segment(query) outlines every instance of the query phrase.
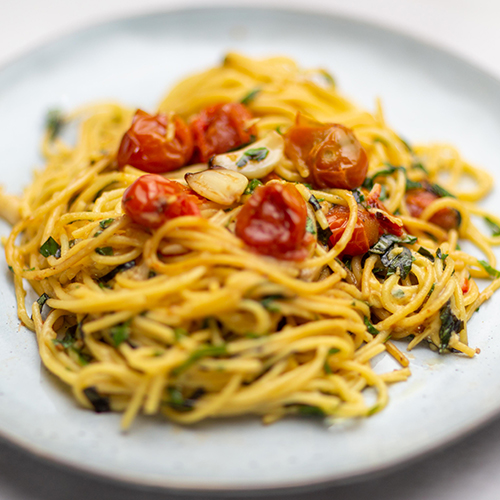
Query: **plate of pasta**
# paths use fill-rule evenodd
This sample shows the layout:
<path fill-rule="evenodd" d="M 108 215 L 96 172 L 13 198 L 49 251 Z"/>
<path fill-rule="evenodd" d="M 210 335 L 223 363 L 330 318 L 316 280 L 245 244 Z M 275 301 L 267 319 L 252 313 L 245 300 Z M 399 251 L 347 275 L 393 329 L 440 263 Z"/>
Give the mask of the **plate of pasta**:
<path fill-rule="evenodd" d="M 500 245 L 500 211 L 492 199 L 500 176 L 495 139 L 500 133 L 500 84 L 465 62 L 403 35 L 355 21 L 317 14 L 257 9 L 208 9 L 179 11 L 112 22 L 85 30 L 41 48 L 0 71 L 0 97 L 3 168 L 0 212 L 5 253 L 0 350 L 0 430 L 5 437 L 44 457 L 97 474 L 146 485 L 193 490 L 273 489 L 349 479 L 391 467 L 455 439 L 499 413 L 500 349 L 494 339 L 500 282 L 495 246 Z"/>

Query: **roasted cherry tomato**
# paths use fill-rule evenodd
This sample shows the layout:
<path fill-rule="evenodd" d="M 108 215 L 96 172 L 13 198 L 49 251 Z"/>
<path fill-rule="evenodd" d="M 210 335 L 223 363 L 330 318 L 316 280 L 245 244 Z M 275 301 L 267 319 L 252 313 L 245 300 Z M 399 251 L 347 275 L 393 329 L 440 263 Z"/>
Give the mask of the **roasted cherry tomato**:
<path fill-rule="evenodd" d="M 136 223 L 152 228 L 157 228 L 170 219 L 181 216 L 190 215 L 201 215 L 198 205 L 199 199 L 187 188 L 175 181 L 166 179 L 159 175 L 150 174 L 142 176 L 129 186 L 124 193 L 122 200 L 122 205 L 125 212 Z"/>
<path fill-rule="evenodd" d="M 190 125 L 191 130 L 194 142 L 194 153 L 191 163 L 203 162 L 207 162 L 212 155 L 221 154 L 249 143 L 256 134 L 256 130 L 254 126 L 248 127 L 247 124 L 253 117 L 249 110 L 243 104 L 237 103 L 220 103 L 208 107 L 202 110 L 199 114 L 195 116 Z"/>
<path fill-rule="evenodd" d="M 354 256 L 364 254 L 378 241 L 380 232 L 380 226 L 377 220 L 365 209 L 358 205 L 358 219 L 352 236 L 342 253 L 345 255 Z M 335 205 L 328 213 L 326 217 L 332 232 L 329 242 L 333 246 L 340 240 L 347 226 L 350 212 L 348 207 L 339 205 Z"/>
<path fill-rule="evenodd" d="M 299 114 L 294 125 L 285 133 L 285 153 L 292 162 L 309 169 L 310 175 L 307 180 L 319 188 L 339 188 L 351 190 L 361 185 L 366 177 L 368 166 L 367 154 L 351 130 L 341 124 L 322 124 L 308 119 Z"/>
<path fill-rule="evenodd" d="M 439 198 L 439 196 L 428 189 L 422 188 L 409 190 L 406 194 L 406 205 L 412 217 L 419 218 L 422 212 L 433 202 Z M 428 221 L 435 224 L 446 230 L 456 229 L 459 227 L 461 220 L 460 214 L 457 210 L 449 208 L 443 208 L 435 213 Z"/>
<path fill-rule="evenodd" d="M 308 254 L 306 247 L 311 241 L 312 237 L 306 230 L 307 208 L 305 202 L 296 188 L 290 184 L 271 183 L 257 188 L 252 196 L 246 202 L 236 218 L 235 232 L 238 237 L 260 254 L 269 255 L 277 258 L 289 260 L 303 260 Z"/>
<path fill-rule="evenodd" d="M 162 173 L 177 169 L 185 165 L 191 157 L 193 152 L 193 142 L 190 130 L 181 117 L 175 115 L 169 118 L 165 115 L 160 114 L 153 116 L 139 109 L 135 114 L 130 129 L 124 134 L 119 147 L 117 157 L 118 164 L 120 168 L 128 164 L 143 171 L 153 173 Z"/>

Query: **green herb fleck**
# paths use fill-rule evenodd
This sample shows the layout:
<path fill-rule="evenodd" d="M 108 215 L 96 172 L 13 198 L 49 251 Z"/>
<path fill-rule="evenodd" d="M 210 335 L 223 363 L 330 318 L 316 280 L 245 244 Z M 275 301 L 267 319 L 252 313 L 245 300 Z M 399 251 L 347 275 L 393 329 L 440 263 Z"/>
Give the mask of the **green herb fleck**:
<path fill-rule="evenodd" d="M 176 376 L 183 372 L 189 368 L 195 363 L 199 360 L 205 357 L 216 357 L 227 354 L 227 350 L 225 345 L 213 346 L 207 345 L 193 352 L 186 361 L 177 367 L 171 373 Z"/>
<path fill-rule="evenodd" d="M 114 220 L 114 218 L 107 218 L 109 219 L 101 220 L 99 224 L 100 226 L 103 230 L 110 226 L 111 224 Z"/>
<path fill-rule="evenodd" d="M 307 217 L 306 222 L 306 231 L 314 235 L 317 233 L 316 230 L 316 223 L 309 217 Z"/>
<path fill-rule="evenodd" d="M 491 277 L 496 278 L 500 278 L 500 271 L 494 268 L 487 262 L 483 260 L 478 260 L 478 262 L 487 272 Z"/>
<path fill-rule="evenodd" d="M 61 248 L 59 244 L 50 236 L 40 248 L 39 251 L 44 257 L 54 256 L 58 257 L 57 256 L 58 253 L 60 257 L 60 252 Z"/>
<path fill-rule="evenodd" d="M 128 339 L 130 335 L 130 326 L 131 320 L 118 324 L 110 328 L 110 335 L 112 339 L 114 346 L 117 347 Z"/>
<path fill-rule="evenodd" d="M 264 147 L 256 148 L 249 149 L 244 153 L 240 159 L 236 164 L 239 169 L 243 167 L 250 161 L 254 161 L 259 162 L 265 159 L 269 152 L 268 148 Z"/>
<path fill-rule="evenodd" d="M 449 299 L 446 304 L 441 308 L 440 312 L 441 328 L 440 326 L 439 336 L 440 340 L 439 353 L 441 354 L 448 348 L 449 342 L 453 333 L 458 333 L 462 331 L 464 327 L 464 322 L 456 317 L 453 313 L 451 309 L 451 302 Z"/>
<path fill-rule="evenodd" d="M 104 396 L 100 395 L 95 386 L 84 388 L 83 392 L 87 398 L 94 408 L 95 413 L 111 412 L 110 402 L 109 398 Z"/>
<path fill-rule="evenodd" d="M 263 183 L 258 179 L 252 179 L 248 184 L 243 194 L 244 195 L 248 195 L 253 194 L 254 190 L 259 186 L 263 185 Z"/>
<path fill-rule="evenodd" d="M 95 249 L 96 253 L 103 256 L 112 256 L 113 254 L 113 248 L 109 246 L 107 247 L 100 247 Z"/>
<path fill-rule="evenodd" d="M 256 97 L 260 92 L 261 90 L 260 88 L 256 88 L 251 91 L 245 96 L 241 99 L 240 103 L 244 105 L 247 105 L 251 103 Z"/>
<path fill-rule="evenodd" d="M 380 333 L 380 331 L 375 327 L 367 316 L 364 316 L 364 322 L 368 332 L 373 335 L 376 335 Z"/>
<path fill-rule="evenodd" d="M 50 297 L 47 293 L 43 293 L 37 300 L 37 302 L 40 308 L 40 312 L 41 312 L 43 307 L 46 302 Z"/>
<path fill-rule="evenodd" d="M 487 224 L 491 230 L 492 232 L 492 236 L 500 236 L 500 228 L 491 218 L 486 216 L 484 219 Z"/>
<path fill-rule="evenodd" d="M 417 251 L 419 254 L 425 257 L 431 261 L 432 262 L 434 262 L 435 258 L 433 254 L 428 250 L 423 247 L 420 247 Z"/>
<path fill-rule="evenodd" d="M 443 264 L 444 263 L 449 254 L 447 254 L 443 253 L 441 249 L 439 247 L 436 252 L 436 257 L 442 260 Z"/>
<path fill-rule="evenodd" d="M 56 139 L 60 133 L 64 125 L 64 120 L 63 115 L 61 111 L 57 109 L 53 109 L 48 111 L 46 118 L 46 129 L 50 140 L 52 141 Z"/>

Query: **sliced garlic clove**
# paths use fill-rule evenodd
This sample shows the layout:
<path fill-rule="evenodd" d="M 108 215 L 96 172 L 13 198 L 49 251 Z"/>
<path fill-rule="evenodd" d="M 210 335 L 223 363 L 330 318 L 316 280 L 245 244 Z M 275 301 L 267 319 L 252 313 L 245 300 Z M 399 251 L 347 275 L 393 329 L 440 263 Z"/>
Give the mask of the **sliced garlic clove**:
<path fill-rule="evenodd" d="M 211 163 L 216 166 L 220 166 L 230 170 L 236 171 L 244 175 L 250 179 L 261 178 L 271 173 L 284 156 L 284 141 L 282 137 L 279 133 L 272 131 L 262 139 L 249 145 L 249 146 L 233 152 L 215 156 Z"/>
<path fill-rule="evenodd" d="M 248 178 L 237 172 L 220 167 L 215 166 L 210 169 L 195 173 L 186 173 L 185 179 L 189 187 L 198 194 L 213 202 L 223 205 L 231 205 L 240 199 L 248 184 Z"/>

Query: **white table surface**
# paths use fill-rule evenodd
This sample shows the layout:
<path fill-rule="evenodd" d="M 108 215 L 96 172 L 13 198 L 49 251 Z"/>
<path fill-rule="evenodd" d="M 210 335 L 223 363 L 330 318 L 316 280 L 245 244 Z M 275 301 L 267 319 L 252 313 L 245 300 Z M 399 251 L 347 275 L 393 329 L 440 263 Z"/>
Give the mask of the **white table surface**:
<path fill-rule="evenodd" d="M 0 67 L 43 42 L 94 23 L 134 14 L 189 6 L 238 4 L 287 7 L 327 11 L 362 19 L 408 33 L 455 53 L 500 78 L 500 0 L 310 0 L 306 2 L 294 0 L 254 0 L 250 2 L 227 1 L 137 0 L 0 0 Z M 273 498 L 326 500 L 340 498 L 344 500 L 467 500 L 488 500 L 500 498 L 500 418 L 445 449 L 378 477 L 353 484 L 320 488 L 313 493 L 293 492 Z M 84 475 L 44 462 L 9 444 L 0 440 L 0 500 L 119 500 L 153 500 L 186 498 L 178 495 L 135 488 Z"/>

